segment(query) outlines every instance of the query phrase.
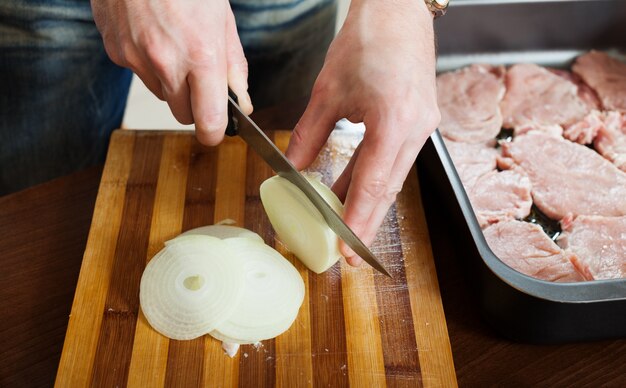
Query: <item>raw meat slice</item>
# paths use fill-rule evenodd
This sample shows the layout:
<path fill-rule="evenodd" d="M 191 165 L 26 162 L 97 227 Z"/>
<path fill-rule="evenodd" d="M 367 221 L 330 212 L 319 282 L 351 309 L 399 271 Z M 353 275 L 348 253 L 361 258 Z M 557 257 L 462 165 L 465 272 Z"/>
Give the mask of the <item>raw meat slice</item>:
<path fill-rule="evenodd" d="M 573 72 L 579 75 L 589 86 L 595 90 L 599 97 L 605 110 L 618 110 L 622 112 L 626 112 L 626 64 L 614 58 L 603 52 L 592 51 L 577 58 L 572 68 Z"/>
<path fill-rule="evenodd" d="M 560 138 L 563 136 L 563 127 L 557 124 L 549 125 L 544 125 L 532 124 L 528 123 L 530 124 L 525 124 L 514 127 L 514 135 L 519 136 L 531 131 L 535 130 L 540 131 L 548 135 Z"/>
<path fill-rule="evenodd" d="M 529 276 L 544 280 L 558 282 L 574 282 L 586 280 L 578 273 L 572 262 L 576 256 L 565 252 L 544 233 L 540 226 L 522 221 L 507 221 L 497 223 L 490 226 L 483 231 L 486 241 L 493 252 L 499 259 L 512 268 Z"/>
<path fill-rule="evenodd" d="M 595 91 L 584 82 L 581 77 L 576 74 L 566 70 L 548 68 L 548 70 L 568 80 L 576 85 L 578 89 L 578 95 L 582 101 L 586 104 L 589 110 L 601 110 L 602 106 L 601 102 Z"/>
<path fill-rule="evenodd" d="M 505 220 L 522 219 L 529 215 L 532 204 L 531 189 L 531 182 L 527 175 L 518 167 L 513 169 L 499 172 L 495 171 L 490 172 L 480 177 L 472 187 L 468 191 L 468 195 L 478 221 L 482 228 L 494 223 Z"/>
<path fill-rule="evenodd" d="M 504 75 L 504 68 L 477 64 L 452 72 L 442 74 L 437 77 L 438 102 L 441 113 L 441 121 L 439 127 L 440 132 L 446 137 L 456 141 L 476 143 L 484 143 L 496 137 L 502 127 L 502 117 L 499 105 L 505 91 L 503 79 Z"/>
<path fill-rule="evenodd" d="M 572 221 L 568 218 L 562 222 L 563 233 L 557 241 L 560 246 L 575 253 L 579 261 L 579 265 L 595 279 L 603 279 L 626 278 L 626 217 L 579 216 Z"/>
<path fill-rule="evenodd" d="M 499 153 L 494 147 L 484 143 L 462 143 L 446 139 L 445 142 L 446 147 L 453 161 L 460 178 L 466 188 L 472 187 L 478 178 L 488 172 L 496 170 L 496 159 Z"/>
<path fill-rule="evenodd" d="M 504 156 L 511 157 L 528 175 L 532 184 L 532 195 L 536 206 L 546 215 L 555 220 L 560 220 L 568 214 L 579 215 L 593 215 L 616 216 L 626 215 L 626 174 L 591 149 L 564 139 L 558 139 L 535 130 L 516 138 L 513 142 L 502 144 Z"/>
<path fill-rule="evenodd" d="M 599 131 L 594 143 L 595 149 L 607 159 L 611 161 L 616 166 L 621 170 L 626 172 L 626 113 L 622 114 L 616 111 L 605 112 L 604 119 L 604 125 Z"/>
<path fill-rule="evenodd" d="M 563 132 L 563 136 L 569 140 L 582 144 L 591 144 L 600 130 L 604 127 L 604 116 L 599 110 L 594 110 L 587 114 L 584 119 L 574 124 L 567 127 Z"/>
<path fill-rule="evenodd" d="M 576 123 L 584 117 L 589 109 L 578 95 L 578 89 L 576 85 L 560 76 L 556 75 L 544 68 L 533 64 L 519 64 L 511 67 L 506 73 L 506 93 L 501 103 L 504 128 L 512 128 L 524 126 L 547 127 L 558 125 L 564 126 Z"/>

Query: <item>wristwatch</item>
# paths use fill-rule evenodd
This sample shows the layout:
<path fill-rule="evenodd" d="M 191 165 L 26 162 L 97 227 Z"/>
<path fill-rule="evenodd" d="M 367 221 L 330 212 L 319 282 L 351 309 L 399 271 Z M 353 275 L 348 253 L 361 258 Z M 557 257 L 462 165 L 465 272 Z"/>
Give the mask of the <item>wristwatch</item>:
<path fill-rule="evenodd" d="M 449 0 L 424 0 L 428 8 L 431 12 L 435 18 L 442 16 L 446 13 L 447 7 L 448 9 Z"/>

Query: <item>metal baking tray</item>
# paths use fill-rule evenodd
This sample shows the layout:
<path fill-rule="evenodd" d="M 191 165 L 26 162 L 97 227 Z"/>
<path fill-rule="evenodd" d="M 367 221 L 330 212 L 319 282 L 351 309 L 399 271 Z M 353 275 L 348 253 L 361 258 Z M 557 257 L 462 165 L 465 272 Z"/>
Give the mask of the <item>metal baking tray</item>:
<path fill-rule="evenodd" d="M 558 343 L 621 337 L 626 337 L 626 279 L 607 280 L 576 283 L 551 283 L 526 276 L 512 269 L 499 260 L 488 247 L 464 189 L 440 135 L 437 131 L 426 144 L 417 161 L 423 190 L 434 188 L 437 192 L 435 203 L 425 202 L 427 213 L 436 213 L 449 219 L 451 240 L 463 247 L 462 261 L 478 294 L 479 304 L 484 320 L 502 335 L 517 341 L 535 343 Z M 447 15 L 435 22 L 438 44 L 438 72 L 453 70 L 474 63 L 509 64 L 531 62 L 547 66 L 568 68 L 576 56 L 591 49 L 607 50 L 617 57 L 626 53 L 626 0 L 530 1 L 493 1 L 455 0 Z"/>

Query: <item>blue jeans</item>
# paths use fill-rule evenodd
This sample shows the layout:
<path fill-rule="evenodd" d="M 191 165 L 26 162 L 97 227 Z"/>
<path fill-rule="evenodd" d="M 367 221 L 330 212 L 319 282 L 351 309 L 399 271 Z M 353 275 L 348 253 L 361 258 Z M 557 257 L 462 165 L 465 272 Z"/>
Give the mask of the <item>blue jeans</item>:
<path fill-rule="evenodd" d="M 0 5 L 0 196 L 100 163 L 104 160 L 111 132 L 121 125 L 132 73 L 112 63 L 107 57 L 99 34 L 94 24 L 88 0 L 1 0 Z M 250 92 L 256 107 L 262 107 L 282 100 L 307 95 L 322 64 L 326 50 L 333 36 L 336 7 L 334 0 L 232 0 L 232 5 L 250 68 Z"/>

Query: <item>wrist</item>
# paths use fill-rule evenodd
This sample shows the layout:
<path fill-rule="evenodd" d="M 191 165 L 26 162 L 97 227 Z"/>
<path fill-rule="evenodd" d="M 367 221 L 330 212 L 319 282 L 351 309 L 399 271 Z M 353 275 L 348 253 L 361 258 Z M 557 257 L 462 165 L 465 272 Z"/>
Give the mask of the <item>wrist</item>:
<path fill-rule="evenodd" d="M 364 9 L 377 9 L 385 13 L 390 12 L 397 11 L 400 13 L 410 12 L 412 15 L 424 17 L 431 19 L 433 18 L 433 13 L 432 13 L 424 0 L 397 0 L 393 1 L 385 0 L 351 0 L 349 9 L 349 13 L 358 11 Z"/>

